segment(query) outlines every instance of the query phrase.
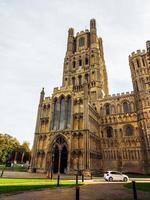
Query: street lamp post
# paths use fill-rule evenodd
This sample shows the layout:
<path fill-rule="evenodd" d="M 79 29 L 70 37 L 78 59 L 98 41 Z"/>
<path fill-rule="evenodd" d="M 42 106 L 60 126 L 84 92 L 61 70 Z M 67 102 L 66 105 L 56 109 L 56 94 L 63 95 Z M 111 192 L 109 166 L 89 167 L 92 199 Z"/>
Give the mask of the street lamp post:
<path fill-rule="evenodd" d="M 77 168 L 76 181 L 76 185 L 78 185 L 79 172 L 79 155 L 77 155 Z"/>
<path fill-rule="evenodd" d="M 62 146 L 60 145 L 58 146 L 59 150 L 59 154 L 58 165 L 58 175 L 57 182 L 57 186 L 59 186 L 60 176 L 60 170 L 61 158 L 61 154 Z"/>
<path fill-rule="evenodd" d="M 53 176 L 53 169 L 54 157 L 54 151 L 53 149 L 52 153 L 51 166 L 51 177 L 50 177 L 52 180 Z M 55 148 L 54 147 L 54 149 L 55 149 Z"/>

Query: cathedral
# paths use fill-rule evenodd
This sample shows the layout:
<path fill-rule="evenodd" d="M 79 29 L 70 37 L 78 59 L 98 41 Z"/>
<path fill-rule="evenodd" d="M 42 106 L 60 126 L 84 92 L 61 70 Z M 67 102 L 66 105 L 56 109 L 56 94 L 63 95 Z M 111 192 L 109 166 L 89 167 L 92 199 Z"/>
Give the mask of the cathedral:
<path fill-rule="evenodd" d="M 41 90 L 39 102 L 32 154 L 31 166 L 31 170 L 35 169 L 39 172 L 46 172 L 50 171 L 71 174 L 81 170 L 83 174 L 99 173 L 108 170 L 117 170 L 127 172 L 150 173 L 150 41 L 146 41 L 146 50 L 138 50 L 129 55 L 129 63 L 133 87 L 133 91 L 129 92 L 113 94 L 109 94 L 107 71 L 105 63 L 102 38 L 97 36 L 96 19 L 90 19 L 90 28 L 75 34 L 73 28 L 68 29 L 67 48 L 64 60 L 63 69 L 63 77 L 62 86 L 54 88 L 53 93 L 50 97 L 45 97 L 44 89 Z"/>

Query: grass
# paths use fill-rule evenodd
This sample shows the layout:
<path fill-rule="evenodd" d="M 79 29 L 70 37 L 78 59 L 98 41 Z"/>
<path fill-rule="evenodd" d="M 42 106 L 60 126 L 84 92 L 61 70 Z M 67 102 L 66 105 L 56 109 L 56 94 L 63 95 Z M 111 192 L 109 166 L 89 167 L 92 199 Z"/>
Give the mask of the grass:
<path fill-rule="evenodd" d="M 11 179 L 1 178 L 0 181 L 0 193 L 5 193 L 18 191 L 31 190 L 37 189 L 48 188 L 56 187 L 57 185 L 57 180 L 55 179 L 52 180 L 48 179 L 16 179 Z M 75 181 L 67 180 L 60 180 L 60 187 L 73 186 L 75 185 Z"/>
<path fill-rule="evenodd" d="M 5 171 L 15 171 L 26 172 L 28 169 L 26 166 L 17 164 L 15 164 L 11 167 L 4 167 L 6 166 L 4 165 L 0 165 L 0 171 L 4 169 L 5 168 Z"/>
<path fill-rule="evenodd" d="M 140 174 L 128 173 L 124 173 L 127 175 L 131 178 L 150 178 L 150 175 Z"/>
<path fill-rule="evenodd" d="M 136 183 L 136 189 L 139 190 L 143 191 L 150 192 L 150 183 Z M 132 183 L 128 183 L 124 185 L 126 187 L 130 189 L 132 189 Z"/>

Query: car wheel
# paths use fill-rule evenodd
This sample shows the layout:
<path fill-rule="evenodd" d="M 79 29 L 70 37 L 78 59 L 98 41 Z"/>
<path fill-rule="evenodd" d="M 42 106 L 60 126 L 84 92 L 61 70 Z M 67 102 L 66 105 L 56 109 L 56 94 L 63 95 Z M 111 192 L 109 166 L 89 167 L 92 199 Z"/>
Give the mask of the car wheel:
<path fill-rule="evenodd" d="M 123 180 L 124 182 L 128 182 L 126 181 L 128 180 L 125 176 Z"/>
<path fill-rule="evenodd" d="M 112 182 L 113 180 L 112 176 L 111 178 L 110 176 L 109 181 Z"/>

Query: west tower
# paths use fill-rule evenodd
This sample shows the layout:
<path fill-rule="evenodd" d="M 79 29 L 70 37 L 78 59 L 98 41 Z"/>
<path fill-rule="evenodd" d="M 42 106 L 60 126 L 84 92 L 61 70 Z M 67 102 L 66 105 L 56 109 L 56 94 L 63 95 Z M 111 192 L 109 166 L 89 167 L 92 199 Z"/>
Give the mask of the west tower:
<path fill-rule="evenodd" d="M 93 101 L 95 101 L 99 98 L 101 98 L 106 95 L 108 94 L 108 88 L 107 75 L 105 63 L 104 59 L 103 46 L 102 38 L 98 37 L 97 34 L 96 21 L 97 20 L 93 19 L 90 22 L 90 31 L 88 30 L 82 31 L 74 35 L 74 30 L 75 29 L 71 28 L 68 30 L 68 34 L 67 49 L 65 59 L 64 58 L 63 86 L 69 86 L 69 85 L 73 86 L 73 91 L 77 92 L 84 91 L 85 85 L 86 85 L 88 89 L 87 90 L 89 98 Z"/>

